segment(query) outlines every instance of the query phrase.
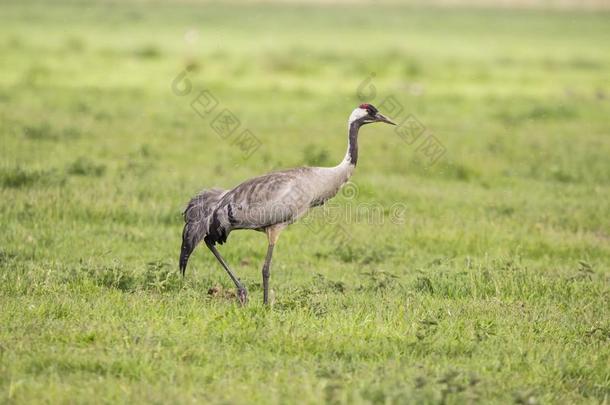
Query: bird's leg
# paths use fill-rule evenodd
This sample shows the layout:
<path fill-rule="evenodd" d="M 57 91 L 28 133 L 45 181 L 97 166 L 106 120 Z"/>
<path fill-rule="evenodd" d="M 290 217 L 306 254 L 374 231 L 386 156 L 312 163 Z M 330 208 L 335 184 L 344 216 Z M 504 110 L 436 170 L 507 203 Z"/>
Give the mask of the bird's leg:
<path fill-rule="evenodd" d="M 284 224 L 279 224 L 269 227 L 265 231 L 268 237 L 268 248 L 266 258 L 263 266 L 262 273 L 263 280 L 264 298 L 264 304 L 269 306 L 269 285 L 270 269 L 273 251 L 276 242 L 278 238 L 281 231 L 285 226 Z"/>
<path fill-rule="evenodd" d="M 237 290 L 238 298 L 241 304 L 244 305 L 247 303 L 247 290 L 245 286 L 241 282 L 232 271 L 224 259 L 213 244 L 206 241 L 206 245 L 211 251 L 222 266 L 226 271 L 236 286 Z"/>
<path fill-rule="evenodd" d="M 262 270 L 263 283 L 264 293 L 264 304 L 267 305 L 269 304 L 269 284 L 270 268 L 271 262 L 274 246 L 273 244 L 269 244 L 265 261 Z"/>

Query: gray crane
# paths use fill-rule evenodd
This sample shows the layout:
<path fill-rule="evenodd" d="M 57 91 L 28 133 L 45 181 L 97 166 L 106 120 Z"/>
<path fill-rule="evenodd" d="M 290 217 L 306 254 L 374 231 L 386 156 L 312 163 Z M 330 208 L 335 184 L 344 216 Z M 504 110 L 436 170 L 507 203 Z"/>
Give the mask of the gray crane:
<path fill-rule="evenodd" d="M 269 281 L 271 261 L 274 247 L 282 230 L 302 216 L 311 208 L 321 205 L 334 196 L 352 175 L 358 160 L 358 135 L 360 127 L 368 123 L 381 122 L 397 125 L 384 116 L 372 104 L 362 104 L 351 113 L 348 122 L 348 145 L 346 154 L 342 162 L 333 167 L 303 167 L 274 172 L 248 180 L 230 190 L 214 189 L 206 189 L 191 199 L 183 214 L 185 223 L 182 235 L 182 243 L 179 263 L 180 271 L 184 277 L 189 257 L 199 242 L 203 241 L 229 275 L 237 289 L 237 296 L 241 304 L 247 303 L 247 289 L 228 265 L 217 249 L 215 245 L 225 243 L 231 231 L 242 229 L 250 229 L 266 233 L 268 240 L 268 248 L 262 271 L 264 298 L 264 304 L 269 305 Z"/>

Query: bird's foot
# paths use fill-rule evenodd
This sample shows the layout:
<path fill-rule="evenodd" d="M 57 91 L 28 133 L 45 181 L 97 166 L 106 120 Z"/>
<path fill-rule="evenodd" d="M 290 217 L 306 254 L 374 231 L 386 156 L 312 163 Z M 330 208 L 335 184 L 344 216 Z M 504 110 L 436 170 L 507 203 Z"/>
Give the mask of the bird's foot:
<path fill-rule="evenodd" d="M 241 305 L 244 306 L 247 304 L 248 300 L 248 293 L 246 288 L 244 287 L 240 287 L 242 288 L 238 288 L 237 293 L 237 297 Z"/>

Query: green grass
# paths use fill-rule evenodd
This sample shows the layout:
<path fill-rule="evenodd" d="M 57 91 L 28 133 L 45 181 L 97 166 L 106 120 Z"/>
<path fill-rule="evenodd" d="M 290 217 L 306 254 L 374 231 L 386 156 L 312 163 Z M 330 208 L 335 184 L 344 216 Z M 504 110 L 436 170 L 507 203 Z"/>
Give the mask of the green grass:
<path fill-rule="evenodd" d="M 610 13 L 452 9 L 375 6 L 238 5 L 177 3 L 43 2 L 25 1 L 0 4 L 0 225 L 0 403 L 65 402 L 364 403 L 608 403 L 610 395 L 610 85 Z M 251 176 L 282 167 L 339 162 L 345 151 L 347 116 L 358 102 L 357 87 L 374 72 L 375 105 L 391 94 L 443 144 L 447 153 L 431 167 L 417 146 L 404 143 L 388 125 L 362 129 L 360 163 L 353 179 L 357 195 L 336 198 L 339 207 L 374 206 L 382 215 L 370 224 L 364 212 L 348 221 L 336 210 L 332 220 L 295 224 L 282 234 L 275 253 L 271 281 L 276 300 L 272 309 L 263 308 L 260 271 L 266 248 L 263 234 L 236 231 L 221 250 L 250 290 L 251 304 L 241 309 L 227 293 L 231 282 L 205 248 L 196 250 L 184 280 L 176 272 L 184 203 L 202 187 L 230 187 Z M 206 88 L 260 140 L 262 146 L 247 160 L 234 138 L 222 139 L 189 106 L 194 97 Z M 170 83 L 189 65 L 190 94 L 175 96 Z M 402 221 L 392 221 L 395 204 L 405 205 Z M 219 295 L 207 295 L 215 284 L 223 286 Z"/>

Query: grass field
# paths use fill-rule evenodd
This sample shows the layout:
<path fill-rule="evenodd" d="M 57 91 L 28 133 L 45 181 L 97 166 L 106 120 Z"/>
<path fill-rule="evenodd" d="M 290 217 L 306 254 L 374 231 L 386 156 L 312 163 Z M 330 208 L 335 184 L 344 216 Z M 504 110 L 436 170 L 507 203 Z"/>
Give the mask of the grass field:
<path fill-rule="evenodd" d="M 33 2 L 0 2 L 0 403 L 193 403 L 609 403 L 610 387 L 610 14 L 600 12 L 427 8 L 376 5 L 215 4 L 143 2 Z M 196 250 L 184 280 L 176 273 L 184 203 L 201 188 L 213 186 L 232 187 L 247 178 L 279 168 L 303 165 L 334 165 L 344 157 L 347 115 L 365 98 L 379 107 L 390 96 L 446 149 L 433 165 L 416 143 L 407 143 L 387 125 L 362 129 L 360 159 L 349 194 L 338 195 L 332 216 L 318 208 L 315 222 L 295 224 L 280 236 L 270 278 L 276 301 L 271 309 L 263 307 L 260 270 L 267 246 L 263 234 L 236 231 L 221 250 L 250 290 L 250 304 L 242 309 L 229 295 L 232 283 L 205 248 Z M 243 148 L 234 135 L 222 139 L 211 127 L 213 115 L 199 117 L 190 104 L 204 89 L 236 116 L 261 144 L 256 150 Z M 373 206 L 376 217 L 360 211 L 347 218 L 344 209 Z"/>

